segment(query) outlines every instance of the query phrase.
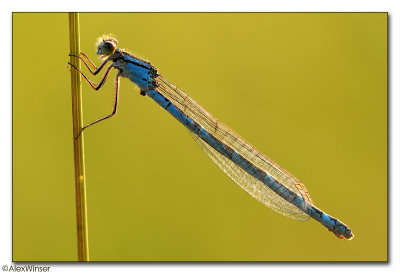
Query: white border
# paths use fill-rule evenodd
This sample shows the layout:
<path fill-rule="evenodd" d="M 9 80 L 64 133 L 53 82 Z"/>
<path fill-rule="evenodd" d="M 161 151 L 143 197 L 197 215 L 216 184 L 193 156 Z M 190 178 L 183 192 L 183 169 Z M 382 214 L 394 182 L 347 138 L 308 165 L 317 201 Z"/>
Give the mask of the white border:
<path fill-rule="evenodd" d="M 177 0 L 173 1 L 151 0 L 147 1 L 105 1 L 101 0 L 93 1 L 79 1 L 75 0 L 65 1 L 25 1 L 13 0 L 2 3 L 0 21 L 3 40 L 0 44 L 3 64 L 1 68 L 2 88 L 0 104 L 0 113 L 2 129 L 0 142 L 1 160 L 0 164 L 2 179 L 0 186 L 0 230 L 0 265 L 11 265 L 11 179 L 12 171 L 11 158 L 12 154 L 11 145 L 11 107 L 12 59 L 11 55 L 12 23 L 12 12 L 52 11 L 105 11 L 196 11 L 200 12 L 211 11 L 234 11 L 239 12 L 248 11 L 271 12 L 302 12 L 306 11 L 317 12 L 389 12 L 389 54 L 390 58 L 389 77 L 390 141 L 389 145 L 390 183 L 389 192 L 390 202 L 390 221 L 389 264 L 380 263 L 336 264 L 289 264 L 285 263 L 277 264 L 226 264 L 125 264 L 51 264 L 50 272 L 67 273 L 74 271 L 89 273 L 108 273 L 112 271 L 124 272 L 147 273 L 159 272 L 166 273 L 196 273 L 228 271 L 232 274 L 245 272 L 258 273 L 265 273 L 276 270 L 310 274 L 315 273 L 348 273 L 353 272 L 357 269 L 361 273 L 374 273 L 378 272 L 387 273 L 400 272 L 398 246 L 399 216 L 398 212 L 400 199 L 396 199 L 399 193 L 399 164 L 398 158 L 399 152 L 399 111 L 399 56 L 396 50 L 400 48 L 398 38 L 400 33 L 399 28 L 399 19 L 400 13 L 398 0 L 382 0 L 378 1 L 364 0 L 339 0 L 333 1 L 309 0 L 284 0 L 271 2 L 251 0 L 241 1 L 220 1 L 214 0 L 192 1 Z M 365 197 L 365 202 L 373 202 L 373 197 Z"/>

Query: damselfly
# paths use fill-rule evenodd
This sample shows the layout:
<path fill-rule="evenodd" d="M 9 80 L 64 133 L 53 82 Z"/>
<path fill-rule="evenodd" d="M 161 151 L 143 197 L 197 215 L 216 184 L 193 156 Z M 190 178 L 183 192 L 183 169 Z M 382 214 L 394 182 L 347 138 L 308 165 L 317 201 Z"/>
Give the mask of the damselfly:
<path fill-rule="evenodd" d="M 116 114 L 118 101 L 119 87 L 119 78 L 124 77 L 128 78 L 139 87 L 141 95 L 150 97 L 186 127 L 192 136 L 206 154 L 213 160 L 215 164 L 235 182 L 257 200 L 285 216 L 302 221 L 306 221 L 311 217 L 319 222 L 341 239 L 349 239 L 353 237 L 352 230 L 340 221 L 330 216 L 313 205 L 311 198 L 306 188 L 300 181 L 257 150 L 232 130 L 215 118 L 183 91 L 172 84 L 159 74 L 157 69 L 148 62 L 136 57 L 124 50 L 117 48 L 117 40 L 111 37 L 103 36 L 99 41 L 96 53 L 105 59 L 98 68 L 83 52 L 80 56 L 70 55 L 81 60 L 93 75 L 97 74 L 111 61 L 98 85 L 91 81 L 77 68 L 70 63 L 71 67 L 78 70 L 82 76 L 94 90 L 98 90 L 103 86 L 111 69 L 116 68 L 118 72 L 115 78 L 115 101 L 112 113 L 85 126 L 76 138 L 80 136 L 83 130 Z"/>

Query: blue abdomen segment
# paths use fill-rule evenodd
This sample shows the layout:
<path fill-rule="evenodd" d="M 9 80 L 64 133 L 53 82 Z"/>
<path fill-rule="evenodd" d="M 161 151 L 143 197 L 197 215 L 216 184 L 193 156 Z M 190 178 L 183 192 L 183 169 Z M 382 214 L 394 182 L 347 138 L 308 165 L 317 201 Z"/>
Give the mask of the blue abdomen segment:
<path fill-rule="evenodd" d="M 165 109 L 187 128 L 198 136 L 214 149 L 233 162 L 249 174 L 267 186 L 280 196 L 304 212 L 311 217 L 319 222 L 339 237 L 352 238 L 352 232 L 349 228 L 338 220 L 328 215 L 311 204 L 307 203 L 303 198 L 284 186 L 267 173 L 256 166 L 230 147 L 221 142 L 206 130 L 177 108 L 166 98 L 157 91 L 155 90 L 149 90 L 145 93 L 159 104 L 163 108 Z"/>
<path fill-rule="evenodd" d="M 230 147 L 215 138 L 215 137 L 185 114 L 175 107 L 170 101 L 155 90 L 147 90 L 147 95 L 157 102 L 160 106 L 166 110 L 186 127 L 198 136 L 213 148 L 240 167 L 253 177 L 262 182 L 279 195 L 303 211 L 307 208 L 307 203 L 303 198 L 284 186 L 278 182 L 270 175 L 256 166 Z"/>
<path fill-rule="evenodd" d="M 312 205 L 307 208 L 307 209 L 306 213 L 311 217 L 325 226 L 328 230 L 333 232 L 337 237 L 342 238 L 341 236 L 342 234 L 345 238 L 350 239 L 353 237 L 352 230 L 336 218 L 330 216 L 321 210 L 316 207 Z"/>

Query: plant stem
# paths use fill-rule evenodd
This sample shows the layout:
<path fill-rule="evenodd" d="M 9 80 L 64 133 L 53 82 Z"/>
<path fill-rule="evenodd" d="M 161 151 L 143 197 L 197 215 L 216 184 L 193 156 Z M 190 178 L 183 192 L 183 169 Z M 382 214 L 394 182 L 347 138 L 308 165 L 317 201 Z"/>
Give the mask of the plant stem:
<path fill-rule="evenodd" d="M 88 235 L 87 220 L 86 189 L 85 174 L 84 157 L 83 134 L 79 135 L 81 136 L 73 141 L 74 151 L 75 186 L 76 198 L 77 233 L 78 247 L 78 261 L 89 261 Z M 82 120 L 81 78 L 77 70 L 71 68 L 72 109 L 73 119 L 73 137 L 77 136 L 79 132 L 81 132 L 83 124 Z M 79 46 L 79 18 L 78 13 L 69 13 L 70 50 L 70 54 L 79 55 L 80 51 Z M 71 57 L 70 62 L 76 67 L 80 69 L 80 59 Z"/>

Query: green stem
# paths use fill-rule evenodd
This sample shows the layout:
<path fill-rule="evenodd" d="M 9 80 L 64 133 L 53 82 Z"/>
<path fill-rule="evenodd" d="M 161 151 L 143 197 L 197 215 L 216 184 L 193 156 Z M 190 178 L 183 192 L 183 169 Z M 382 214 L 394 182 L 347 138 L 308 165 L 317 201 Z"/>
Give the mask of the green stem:
<path fill-rule="evenodd" d="M 73 141 L 74 149 L 75 188 L 76 194 L 76 205 L 77 227 L 78 253 L 78 261 L 89 261 L 88 235 L 87 220 L 86 189 L 85 174 L 84 157 L 83 134 L 81 136 Z M 80 76 L 77 70 L 71 68 L 72 109 L 73 115 L 73 137 L 77 136 L 79 132 L 81 132 L 83 126 L 82 111 L 81 85 Z M 69 13 L 70 50 L 70 54 L 79 55 L 80 51 L 79 46 L 79 17 L 78 13 Z M 70 62 L 76 67 L 80 69 L 80 59 L 71 57 Z"/>

